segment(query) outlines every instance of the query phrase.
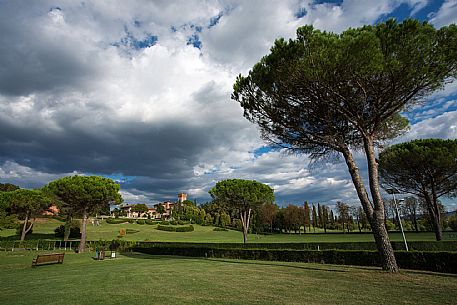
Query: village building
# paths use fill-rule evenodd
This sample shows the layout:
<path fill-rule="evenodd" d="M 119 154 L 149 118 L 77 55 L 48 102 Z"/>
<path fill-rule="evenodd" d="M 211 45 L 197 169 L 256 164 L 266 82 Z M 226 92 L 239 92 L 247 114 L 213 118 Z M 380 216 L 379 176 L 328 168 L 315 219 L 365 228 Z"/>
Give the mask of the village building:
<path fill-rule="evenodd" d="M 172 215 L 172 211 L 175 207 L 178 202 L 179 204 L 188 199 L 186 193 L 178 193 L 178 199 L 177 203 L 169 201 L 165 201 L 154 205 L 153 207 L 149 207 L 147 212 L 140 213 L 139 217 L 148 217 L 149 214 L 151 218 L 156 219 L 167 218 Z M 123 205 L 118 208 L 124 212 L 128 218 L 134 218 L 138 217 L 138 212 L 131 211 L 135 204 L 126 204 L 128 205 Z M 164 212 L 161 214 L 157 212 L 159 204 L 164 207 Z"/>

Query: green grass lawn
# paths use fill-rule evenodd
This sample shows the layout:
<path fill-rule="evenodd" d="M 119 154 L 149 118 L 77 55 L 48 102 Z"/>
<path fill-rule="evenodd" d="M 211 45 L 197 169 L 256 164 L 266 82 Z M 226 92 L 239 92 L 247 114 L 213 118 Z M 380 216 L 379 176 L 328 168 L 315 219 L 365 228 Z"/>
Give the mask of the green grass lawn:
<path fill-rule="evenodd" d="M 457 276 L 413 271 L 404 271 L 400 274 L 389 274 L 372 268 L 296 263 L 211 259 L 153 256 L 134 253 L 129 253 L 112 260 L 96 261 L 91 258 L 94 254 L 81 254 L 67 253 L 63 264 L 48 265 L 31 268 L 32 258 L 38 253 L 34 251 L 0 252 L 0 301 L 1 305 L 14 304 L 123 304 L 298 304 L 434 304 L 454 304 L 457 297 Z"/>
<path fill-rule="evenodd" d="M 214 227 L 194 225 L 196 231 L 192 232 L 169 232 L 161 231 L 156 229 L 157 225 L 142 225 L 125 223 L 123 224 L 108 224 L 103 220 L 100 226 L 93 226 L 89 223 L 87 227 L 88 236 L 88 240 L 109 240 L 116 239 L 121 228 L 127 229 L 127 235 L 123 238 L 127 240 L 144 241 L 183 242 L 237 242 L 241 243 L 243 239 L 241 232 L 232 230 L 226 231 L 213 231 Z M 256 243 L 260 242 L 265 243 L 326 242 L 344 242 L 373 241 L 373 234 L 287 234 L 259 235 L 251 234 L 247 240 L 251 243 Z M 41 219 L 34 225 L 33 234 L 27 239 L 54 239 L 54 229 L 63 223 L 54 219 Z M 408 241 L 431 241 L 435 240 L 434 233 L 430 232 L 415 233 L 407 231 L 406 236 Z M 10 238 L 19 238 L 15 234 L 15 230 L 0 230 L 0 236 Z M 444 240 L 457 240 L 457 233 L 453 232 L 444 232 Z M 391 241 L 402 241 L 401 233 L 390 233 Z"/>

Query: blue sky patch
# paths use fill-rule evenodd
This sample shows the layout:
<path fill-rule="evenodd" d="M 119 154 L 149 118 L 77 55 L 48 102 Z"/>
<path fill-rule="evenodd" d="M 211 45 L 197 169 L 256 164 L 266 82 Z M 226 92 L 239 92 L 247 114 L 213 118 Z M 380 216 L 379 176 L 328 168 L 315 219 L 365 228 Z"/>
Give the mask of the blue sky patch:
<path fill-rule="evenodd" d="M 158 39 L 158 36 L 147 33 L 145 38 L 140 40 L 133 36 L 133 34 L 129 31 L 128 31 L 127 27 L 123 27 L 126 34 L 126 36 L 121 39 L 120 42 L 113 43 L 112 45 L 118 47 L 122 46 L 129 47 L 130 47 L 137 50 L 147 48 L 153 46 L 157 43 Z"/>
<path fill-rule="evenodd" d="M 194 34 L 189 37 L 188 36 L 187 45 L 192 45 L 196 48 L 201 49 L 202 44 L 200 40 L 198 35 L 196 34 Z"/>
<path fill-rule="evenodd" d="M 303 7 L 302 7 L 297 11 L 296 11 L 294 15 L 295 17 L 295 18 L 299 19 L 305 16 L 307 13 L 306 9 Z"/>
<path fill-rule="evenodd" d="M 220 20 L 223 15 L 223 14 L 222 10 L 219 14 L 211 18 L 209 24 L 208 28 L 210 28 L 218 24 Z"/>

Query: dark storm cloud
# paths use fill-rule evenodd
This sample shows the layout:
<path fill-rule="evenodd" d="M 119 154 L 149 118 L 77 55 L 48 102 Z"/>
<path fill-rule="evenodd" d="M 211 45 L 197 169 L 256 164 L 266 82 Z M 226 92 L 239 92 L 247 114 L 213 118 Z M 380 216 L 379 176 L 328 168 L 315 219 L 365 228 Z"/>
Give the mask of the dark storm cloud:
<path fill-rule="evenodd" d="M 52 13 L 57 17 L 61 13 L 58 9 L 51 10 L 45 5 L 36 5 L 15 1 L 3 1 L 0 5 L 0 93 L 4 95 L 25 95 L 40 91 L 44 91 L 61 87 L 73 88 L 85 84 L 88 76 L 95 77 L 98 72 L 97 62 L 86 53 L 83 47 L 76 40 L 68 39 L 63 39 L 63 35 L 71 35 L 71 33 L 63 33 L 58 30 L 65 25 L 54 24 Z M 79 49 L 82 54 L 74 51 Z"/>

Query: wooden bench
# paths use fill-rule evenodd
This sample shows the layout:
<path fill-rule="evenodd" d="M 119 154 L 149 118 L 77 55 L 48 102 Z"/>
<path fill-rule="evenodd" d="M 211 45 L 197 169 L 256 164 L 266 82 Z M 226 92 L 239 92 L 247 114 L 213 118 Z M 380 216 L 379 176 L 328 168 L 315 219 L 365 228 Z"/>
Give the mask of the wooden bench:
<path fill-rule="evenodd" d="M 37 257 L 33 259 L 32 263 L 32 267 L 45 264 L 50 264 L 57 263 L 62 264 L 63 262 L 65 253 L 54 253 L 52 254 L 43 254 L 37 255 Z"/>

